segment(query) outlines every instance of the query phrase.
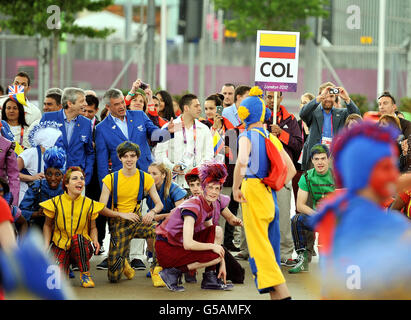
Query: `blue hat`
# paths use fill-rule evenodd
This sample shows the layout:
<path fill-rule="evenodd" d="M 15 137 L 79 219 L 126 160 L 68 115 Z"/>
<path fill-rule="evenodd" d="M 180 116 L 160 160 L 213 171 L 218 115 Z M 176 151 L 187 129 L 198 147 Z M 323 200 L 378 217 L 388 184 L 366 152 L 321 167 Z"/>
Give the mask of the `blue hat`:
<path fill-rule="evenodd" d="M 376 164 L 385 157 L 389 157 L 395 154 L 396 150 L 396 138 L 398 135 L 398 131 L 390 127 L 383 128 L 374 123 L 368 121 L 364 121 L 349 128 L 343 130 L 336 138 L 332 146 L 332 153 L 334 156 L 334 173 L 337 186 L 353 191 L 357 191 L 364 188 L 368 185 L 371 174 Z"/>
<path fill-rule="evenodd" d="M 249 97 L 245 98 L 241 103 L 238 109 L 238 114 L 241 120 L 243 120 L 247 129 L 249 125 L 260 121 L 263 122 L 268 120 L 271 116 L 271 111 L 267 108 L 266 108 L 264 100 L 262 99 L 263 95 L 263 91 L 257 86 L 254 86 L 249 93 Z"/>
<path fill-rule="evenodd" d="M 66 154 L 65 150 L 60 147 L 55 146 L 46 150 L 43 157 L 45 165 L 44 166 L 44 172 L 49 168 L 55 168 L 60 170 L 63 172 L 65 171 L 66 161 Z"/>

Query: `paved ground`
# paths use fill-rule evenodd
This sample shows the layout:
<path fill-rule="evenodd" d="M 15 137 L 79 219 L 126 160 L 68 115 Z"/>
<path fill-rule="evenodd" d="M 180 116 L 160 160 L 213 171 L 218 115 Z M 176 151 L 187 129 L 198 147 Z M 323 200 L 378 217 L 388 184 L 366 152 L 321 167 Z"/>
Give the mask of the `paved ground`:
<path fill-rule="evenodd" d="M 112 284 L 107 281 L 107 271 L 103 270 L 97 270 L 95 267 L 105 256 L 97 256 L 92 258 L 91 263 L 91 274 L 97 287 L 89 289 L 80 287 L 79 280 L 79 273 L 75 272 L 76 278 L 70 280 L 77 298 L 83 300 L 97 300 L 101 299 L 108 300 L 209 300 L 265 300 L 269 299 L 269 295 L 262 295 L 258 294 L 253 281 L 249 266 L 247 261 L 239 261 L 246 270 L 245 284 L 236 284 L 233 291 L 218 292 L 210 290 L 203 290 L 200 288 L 201 276 L 198 276 L 199 283 L 195 284 L 185 284 L 186 291 L 175 293 L 170 291 L 166 288 L 154 288 L 150 279 L 146 277 L 147 271 L 136 271 L 135 279 L 129 280 L 124 277 L 118 284 Z M 283 272 L 286 278 L 289 289 L 294 299 L 319 299 L 318 289 L 311 284 L 313 276 L 318 269 L 318 260 L 314 259 L 311 265 L 311 272 L 294 275 L 288 274 L 287 268 L 283 268 Z"/>
<path fill-rule="evenodd" d="M 75 272 L 76 278 L 69 280 L 77 299 L 82 300 L 218 300 L 269 300 L 269 294 L 260 295 L 257 291 L 253 280 L 248 261 L 241 260 L 240 262 L 246 271 L 245 280 L 244 284 L 236 284 L 232 291 L 218 292 L 210 290 L 202 290 L 200 286 L 203 270 L 198 271 L 201 273 L 197 276 L 198 284 L 184 284 L 186 291 L 175 293 L 170 291 L 166 288 L 154 288 L 150 278 L 146 278 L 147 271 L 136 271 L 136 275 L 134 279 L 128 281 L 123 275 L 123 280 L 116 284 L 110 283 L 107 279 L 107 270 L 97 270 L 96 265 L 100 263 L 107 255 L 102 255 L 98 256 L 93 256 L 90 261 L 92 277 L 96 285 L 95 288 L 91 288 L 87 289 L 80 287 L 79 276 L 79 272 Z M 288 268 L 282 266 L 282 270 L 287 282 L 288 287 L 293 299 L 300 300 L 315 300 L 320 299 L 319 288 L 318 283 L 315 279 L 318 272 L 318 256 L 315 256 L 310 266 L 310 272 L 292 275 L 287 272 Z M 15 295 L 5 297 L 8 299 L 33 299 L 33 297 L 21 292 Z M 104 241 L 104 247 L 108 249 L 110 236 L 107 234 Z M 144 255 L 139 255 L 138 258 L 140 258 L 148 265 Z M 293 213 L 293 205 L 291 209 Z"/>
<path fill-rule="evenodd" d="M 115 284 L 110 283 L 107 279 L 107 270 L 97 270 L 96 267 L 105 257 L 104 255 L 94 256 L 90 261 L 92 277 L 95 283 L 95 288 L 81 288 L 79 280 L 79 272 L 75 272 L 75 279 L 69 280 L 77 300 L 269 300 L 269 294 L 260 295 L 256 290 L 249 266 L 248 261 L 241 260 L 240 263 L 246 270 L 245 280 L 244 284 L 236 284 L 232 291 L 222 291 L 204 290 L 200 288 L 203 270 L 200 270 L 201 274 L 197 276 L 198 284 L 184 284 L 186 291 L 177 293 L 169 291 L 166 287 L 158 288 L 153 287 L 151 279 L 145 277 L 148 270 L 144 271 L 136 271 L 135 279 L 129 280 L 124 277 L 119 283 Z M 288 287 L 293 299 L 300 300 L 320 300 L 319 289 L 314 278 L 318 271 L 318 257 L 313 257 L 313 261 L 310 265 L 310 272 L 292 275 L 287 273 L 287 267 L 282 267 L 283 273 L 286 279 Z M 6 296 L 6 299 L 15 300 L 35 299 L 35 297 L 23 292 L 19 292 L 11 296 Z"/>

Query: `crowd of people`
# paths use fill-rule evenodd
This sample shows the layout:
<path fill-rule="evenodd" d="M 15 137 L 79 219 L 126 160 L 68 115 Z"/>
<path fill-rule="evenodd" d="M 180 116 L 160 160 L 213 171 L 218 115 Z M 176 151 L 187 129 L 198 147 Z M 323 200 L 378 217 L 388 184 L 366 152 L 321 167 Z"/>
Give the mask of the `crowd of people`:
<path fill-rule="evenodd" d="M 27 231 L 36 227 L 42 231 L 45 249 L 67 277 L 75 277 L 73 271 L 80 271 L 80 285 L 86 288 L 95 287 L 89 261 L 93 255 L 108 254 L 96 269 L 107 270 L 108 281 L 118 284 L 122 277 L 133 280 L 136 270 L 147 268 L 142 260 L 132 258 L 138 241 L 143 241 L 150 270 L 147 275 L 156 287 L 166 287 L 172 291 L 184 291 L 183 275 L 186 283 L 197 282 L 198 270 L 203 269 L 201 289 L 233 290 L 236 283 L 243 283 L 245 270 L 237 260 L 248 259 L 257 289 L 261 293 L 269 293 L 272 299 L 290 299 L 292 294 L 287 287 L 283 271 L 293 274 L 308 272 L 312 257 L 319 254 L 315 243 L 339 224 L 334 221 L 331 228 L 329 216 L 341 218 L 341 208 L 327 204 L 336 193 L 345 201 L 358 198 L 356 192 L 368 186 L 371 190 L 360 195 L 395 214 L 393 208 L 410 219 L 411 188 L 403 188 L 395 193 L 374 191 L 396 182 L 395 167 L 405 174 L 411 167 L 410 145 L 411 123 L 398 112 L 394 97 L 387 91 L 378 97 L 379 117 L 370 124 L 345 89 L 328 82 L 321 85 L 317 94 L 307 93 L 302 95 L 298 118 L 286 109 L 286 92 L 263 92 L 260 88 L 226 83 L 219 93 L 210 94 L 202 105 L 196 95 L 187 92 L 176 102 L 165 89 L 154 94 L 149 85 L 137 79 L 125 97 L 119 89 L 109 88 L 100 100 L 94 91 L 77 88 L 51 88 L 46 92 L 42 111 L 27 99 L 31 81 L 28 74 L 21 72 L 15 76 L 12 86 L 24 86 L 25 104 L 7 96 L 2 99 L 0 149 L 0 195 L 6 200 L 12 216 L 0 219 L 0 227 L 11 222 L 16 238 L 23 238 Z M 366 140 L 385 151 L 360 174 L 342 151 L 351 147 L 350 138 L 368 147 Z M 393 171 L 391 180 L 378 180 L 373 184 L 365 174 L 386 157 L 394 162 L 395 169 L 387 165 L 379 170 Z M 393 218 L 397 229 L 409 233 L 410 225 L 407 219 Z M 331 257 L 332 236 L 324 236 L 324 257 Z M 104 248 L 107 226 L 109 231 L 109 248 Z M 2 234 L 0 246 L 5 247 L 8 242 Z M 346 137 L 335 152 L 340 136 Z M 363 152 L 353 147 L 349 155 Z M 371 156 L 365 152 L 360 161 Z M 370 203 L 360 203 L 365 209 Z"/>

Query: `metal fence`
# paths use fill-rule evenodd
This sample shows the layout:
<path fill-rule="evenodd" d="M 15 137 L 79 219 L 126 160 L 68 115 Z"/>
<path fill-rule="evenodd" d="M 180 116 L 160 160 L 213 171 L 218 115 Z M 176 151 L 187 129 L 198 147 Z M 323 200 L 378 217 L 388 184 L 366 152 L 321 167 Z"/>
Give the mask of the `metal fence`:
<path fill-rule="evenodd" d="M 46 76 L 49 87 L 56 85 L 60 87 L 77 86 L 94 89 L 100 94 L 110 86 L 119 75 L 127 60 L 127 49 L 135 57 L 127 70 L 115 86 L 126 89 L 137 76 L 144 78 L 144 41 L 138 42 L 75 38 L 67 40 L 67 50 L 58 56 L 59 79 L 52 80 L 51 45 L 41 46 L 40 39 L 35 38 L 0 34 L 0 83 L 4 86 L 10 83 L 18 70 L 27 70 L 34 80 L 31 95 L 36 99 L 38 87 L 36 82 L 41 71 Z M 357 81 L 376 81 L 372 76 L 377 67 L 378 23 L 378 0 L 332 0 L 331 5 L 331 43 L 322 43 L 322 49 L 329 63 L 343 81 L 344 85 L 355 89 L 360 87 Z M 401 97 L 407 94 L 407 79 L 411 79 L 409 40 L 411 36 L 411 0 L 397 0 L 387 2 L 386 43 L 386 87 L 393 91 L 396 96 Z M 230 78 L 230 73 L 236 77 L 230 82 L 245 83 L 252 83 L 254 79 L 255 42 L 227 41 L 223 43 L 214 42 L 208 34 L 205 47 L 206 53 L 206 92 L 213 92 L 219 90 L 219 86 Z M 190 85 L 187 80 L 189 71 L 189 51 L 187 43 L 169 42 L 167 46 L 168 84 L 178 94 Z M 359 29 L 349 29 L 346 23 L 349 16 L 346 9 L 353 4 L 361 10 L 361 23 Z M 368 78 L 359 80 L 344 74 L 349 74 L 350 70 L 355 70 L 369 74 Z M 197 70 L 200 46 L 194 43 L 194 54 L 193 67 Z M 305 46 L 300 47 L 300 68 L 304 69 L 306 63 Z M 329 80 L 333 77 L 327 65 L 323 63 L 323 80 Z M 155 60 L 159 63 L 159 39 L 156 39 L 154 54 Z M 45 58 L 49 66 L 48 70 L 40 70 L 40 58 Z M 364 36 L 373 38 L 372 44 L 361 44 L 361 39 Z M 302 82 L 298 93 L 291 95 L 292 99 L 297 99 L 299 94 L 305 90 Z M 153 88 L 157 87 L 158 70 Z M 175 82 L 182 82 L 182 86 L 175 86 Z M 198 80 L 193 88 L 198 90 Z M 240 70 L 237 74 L 235 70 Z"/>

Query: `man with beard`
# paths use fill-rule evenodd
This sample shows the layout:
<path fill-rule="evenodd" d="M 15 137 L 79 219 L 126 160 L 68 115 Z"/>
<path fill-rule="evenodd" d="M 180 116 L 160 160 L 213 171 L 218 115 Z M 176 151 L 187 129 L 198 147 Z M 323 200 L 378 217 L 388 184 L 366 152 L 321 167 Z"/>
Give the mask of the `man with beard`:
<path fill-rule="evenodd" d="M 320 143 L 330 146 L 333 138 L 344 126 L 345 121 L 349 114 L 356 113 L 360 115 L 360 111 L 350 97 L 347 91 L 342 87 L 336 87 L 332 82 L 328 82 L 321 85 L 319 89 L 319 95 L 304 106 L 300 111 L 299 115 L 302 120 L 306 123 L 310 130 L 310 133 L 304 146 L 302 164 L 302 168 L 305 172 L 310 167 L 309 151 L 315 144 Z M 348 108 L 338 109 L 334 107 L 335 97 L 338 96 L 343 99 L 347 107 Z"/>

